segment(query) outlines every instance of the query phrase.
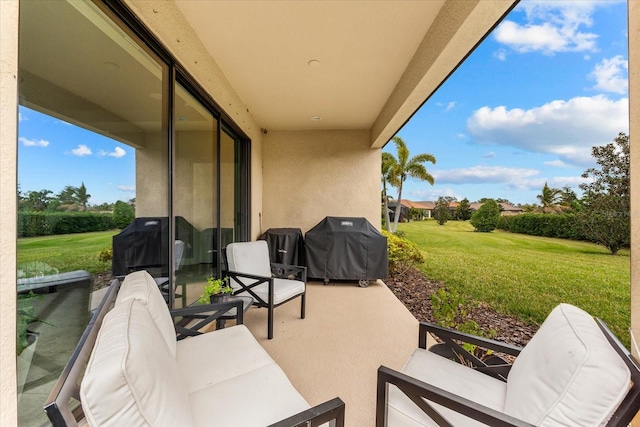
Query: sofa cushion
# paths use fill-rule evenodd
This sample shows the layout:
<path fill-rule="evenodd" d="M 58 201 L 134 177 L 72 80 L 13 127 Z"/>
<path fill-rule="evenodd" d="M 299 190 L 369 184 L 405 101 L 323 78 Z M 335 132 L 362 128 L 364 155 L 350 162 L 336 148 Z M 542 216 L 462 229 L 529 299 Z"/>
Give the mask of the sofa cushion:
<path fill-rule="evenodd" d="M 506 392 L 506 383 L 426 350 L 417 348 L 402 370 L 403 373 L 430 384 L 498 411 L 503 411 Z M 389 386 L 388 409 L 388 425 L 396 427 L 403 426 L 438 426 L 429 417 L 395 386 Z M 431 403 L 441 414 L 455 426 L 485 426 L 485 425 L 439 405 Z"/>
<path fill-rule="evenodd" d="M 176 337 L 174 324 L 167 305 L 157 284 L 147 271 L 137 271 L 127 275 L 121 285 L 116 301 L 116 305 L 126 302 L 132 299 L 136 299 L 144 303 L 163 337 L 168 348 L 174 357 L 176 353 Z"/>
<path fill-rule="evenodd" d="M 193 424 L 188 394 L 179 369 L 145 305 L 135 298 L 116 305 L 104 318 L 82 381 L 80 391 L 82 406 L 89 425 L 98 426 L 188 426 Z"/>
<path fill-rule="evenodd" d="M 244 325 L 236 325 L 205 334 L 192 337 L 178 342 L 177 346 L 176 361 L 181 371 L 188 393 L 192 393 L 265 366 L 276 363 L 272 359 Z M 207 375 L 202 375 L 204 369 Z"/>
<path fill-rule="evenodd" d="M 599 425 L 605 423 L 628 391 L 630 383 L 630 373 L 623 361 L 611 346 L 591 315 L 580 309 L 567 304 L 560 304 L 549 315 L 540 328 L 515 361 L 508 376 L 507 393 L 505 408 L 506 413 L 538 426 L 565 425 Z"/>
<path fill-rule="evenodd" d="M 293 415 L 310 407 L 304 399 L 295 389 L 279 366 L 274 363 L 229 379 L 193 393 L 189 395 L 195 426 L 226 426 L 263 427 L 271 424 Z"/>

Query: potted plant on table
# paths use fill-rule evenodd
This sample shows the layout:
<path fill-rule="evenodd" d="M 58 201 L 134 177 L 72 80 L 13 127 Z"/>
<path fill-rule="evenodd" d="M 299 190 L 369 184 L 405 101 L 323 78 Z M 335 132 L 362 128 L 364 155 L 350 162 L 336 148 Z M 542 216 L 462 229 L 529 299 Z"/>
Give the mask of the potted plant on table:
<path fill-rule="evenodd" d="M 228 283 L 228 277 L 221 279 L 210 277 L 207 280 L 207 285 L 205 285 L 198 301 L 201 304 L 209 304 L 226 301 L 233 292 L 233 288 L 230 287 Z"/>

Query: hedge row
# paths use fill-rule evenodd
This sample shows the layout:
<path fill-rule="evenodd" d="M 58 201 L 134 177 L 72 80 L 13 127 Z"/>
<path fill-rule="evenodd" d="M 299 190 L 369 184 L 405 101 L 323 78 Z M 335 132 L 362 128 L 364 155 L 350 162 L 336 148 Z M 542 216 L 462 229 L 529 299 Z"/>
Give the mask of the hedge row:
<path fill-rule="evenodd" d="M 18 237 L 31 237 L 49 235 L 104 231 L 115 228 L 111 214 L 105 213 L 73 212 L 18 212 Z"/>
<path fill-rule="evenodd" d="M 558 214 L 524 213 L 524 214 L 509 216 L 501 216 L 497 228 L 516 233 L 526 234 L 538 236 L 561 238 L 575 240 L 589 240 L 582 231 L 582 226 L 576 215 L 570 213 Z"/>

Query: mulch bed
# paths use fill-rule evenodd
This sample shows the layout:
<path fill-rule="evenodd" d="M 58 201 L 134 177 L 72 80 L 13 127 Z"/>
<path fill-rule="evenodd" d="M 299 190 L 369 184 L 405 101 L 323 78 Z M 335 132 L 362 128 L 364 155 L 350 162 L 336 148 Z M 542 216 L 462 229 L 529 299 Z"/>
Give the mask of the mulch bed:
<path fill-rule="evenodd" d="M 423 275 L 419 270 L 412 268 L 405 272 L 389 276 L 385 283 L 419 321 L 435 322 L 432 309 L 431 295 L 440 288 L 445 287 L 444 283 L 431 280 Z M 484 302 L 475 304 L 468 304 L 467 309 L 470 319 L 475 321 L 485 331 L 492 329 L 497 332 L 493 339 L 522 347 L 529 341 L 539 327 L 527 324 L 511 316 L 500 314 L 491 309 Z"/>

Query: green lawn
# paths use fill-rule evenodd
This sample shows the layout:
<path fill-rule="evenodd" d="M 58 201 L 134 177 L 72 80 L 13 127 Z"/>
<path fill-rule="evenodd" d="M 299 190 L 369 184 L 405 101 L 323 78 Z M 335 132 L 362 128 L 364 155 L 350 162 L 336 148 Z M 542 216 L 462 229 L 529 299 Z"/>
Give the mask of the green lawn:
<path fill-rule="evenodd" d="M 119 230 L 110 231 L 24 238 L 18 239 L 17 246 L 18 269 L 27 272 L 41 269 L 43 263 L 61 272 L 77 270 L 86 270 L 93 274 L 111 270 L 111 262 L 99 262 L 98 255 L 101 250 L 105 249 L 111 245 L 113 235 L 118 234 Z M 44 274 L 51 273 L 44 270 Z"/>
<path fill-rule="evenodd" d="M 420 268 L 429 278 L 444 282 L 448 287 L 456 289 L 469 300 L 484 301 L 499 312 L 515 315 L 524 321 L 540 324 L 551 310 L 560 302 L 571 303 L 604 320 L 625 345 L 629 347 L 630 305 L 630 259 L 628 250 L 621 250 L 617 256 L 611 256 L 606 248 L 589 243 L 508 233 L 498 230 L 488 233 L 476 233 L 468 222 L 450 221 L 440 227 L 435 220 L 399 224 L 399 230 L 404 231 L 408 239 L 416 243 L 426 253 L 426 263 Z"/>

